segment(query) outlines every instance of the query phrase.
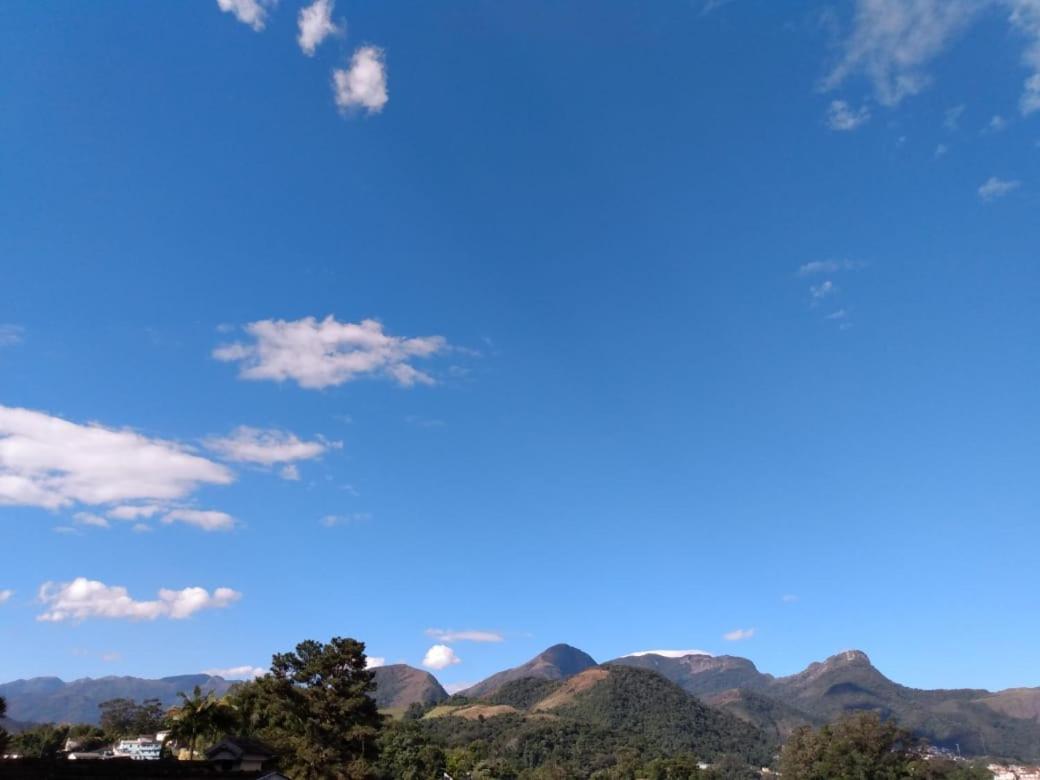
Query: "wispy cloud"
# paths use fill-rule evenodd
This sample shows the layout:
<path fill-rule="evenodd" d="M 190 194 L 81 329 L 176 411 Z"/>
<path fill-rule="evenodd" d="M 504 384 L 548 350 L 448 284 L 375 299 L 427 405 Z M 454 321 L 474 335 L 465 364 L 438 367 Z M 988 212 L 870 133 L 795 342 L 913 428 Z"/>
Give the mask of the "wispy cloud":
<path fill-rule="evenodd" d="M 753 627 L 746 629 L 735 629 L 724 634 L 722 638 L 727 641 L 741 641 L 750 639 L 755 636 L 756 631 Z"/>
<path fill-rule="evenodd" d="M 333 74 L 333 84 L 335 104 L 343 112 L 356 108 L 363 108 L 369 113 L 379 113 L 388 101 L 387 80 L 385 60 L 382 50 L 372 46 L 365 46 L 356 50 L 347 69 L 334 69 Z"/>
<path fill-rule="evenodd" d="M 2 589 L 0 592 L 0 605 L 7 603 L 14 594 L 14 590 L 10 589 Z"/>
<path fill-rule="evenodd" d="M 994 115 L 987 124 L 983 130 L 984 133 L 997 133 L 1001 132 L 1007 128 L 1009 124 L 1009 121 L 1000 115 Z"/>
<path fill-rule="evenodd" d="M 275 4 L 275 0 L 217 0 L 217 4 L 221 11 L 234 15 L 237 20 L 249 26 L 258 32 L 264 29 L 269 8 Z"/>
<path fill-rule="evenodd" d="M 1040 110 L 1040 2 L 1036 0 L 857 0 L 850 33 L 842 42 L 839 60 L 823 80 L 824 90 L 835 89 L 853 75 L 862 75 L 871 83 L 876 98 L 881 105 L 894 106 L 907 97 L 920 93 L 933 82 L 928 66 L 988 10 L 999 10 L 1007 15 L 1008 25 L 1026 40 L 1021 62 L 1031 73 L 1025 78 L 1018 108 L 1024 116 Z M 955 119 L 947 124 L 952 130 L 957 125 Z"/>
<path fill-rule="evenodd" d="M 504 638 L 500 633 L 492 631 L 472 630 L 457 631 L 433 628 L 428 628 L 425 632 L 427 636 L 444 643 L 451 643 L 465 641 L 484 643 L 494 643 L 503 642 Z"/>
<path fill-rule="evenodd" d="M 412 365 L 414 360 L 430 357 L 447 349 L 447 342 L 440 336 L 405 338 L 385 334 L 382 323 L 369 319 L 356 323 L 342 323 L 329 316 L 320 321 L 311 316 L 296 321 L 266 320 L 251 323 L 244 328 L 252 340 L 221 345 L 212 354 L 218 361 L 239 363 L 241 378 L 259 381 L 296 381 L 302 388 L 317 389 L 340 385 L 368 376 L 383 376 L 406 388 L 418 384 L 435 384 L 433 377 Z"/>
<path fill-rule="evenodd" d="M 838 259 L 834 260 L 812 261 L 800 266 L 798 272 L 800 276 L 808 276 L 820 274 L 831 274 L 846 271 L 857 270 L 865 267 L 864 262 L 846 259 Z"/>
<path fill-rule="evenodd" d="M 826 280 L 818 284 L 810 286 L 810 294 L 814 301 L 819 301 L 832 295 L 838 290 L 831 280 Z"/>
<path fill-rule="evenodd" d="M 827 126 L 833 131 L 852 131 L 869 121 L 871 115 L 869 110 L 865 105 L 854 110 L 845 100 L 834 100 L 830 103 L 827 113 Z"/>
<path fill-rule="evenodd" d="M 217 531 L 228 531 L 234 529 L 235 521 L 232 516 L 224 512 L 209 510 L 200 510 L 184 508 L 168 511 L 162 518 L 163 524 L 182 523 L 196 527 L 208 532 Z"/>
<path fill-rule="evenodd" d="M 298 16 L 298 43 L 302 51 L 308 56 L 312 56 L 320 44 L 328 37 L 332 35 L 342 34 L 343 29 L 332 21 L 332 14 L 334 6 L 333 0 L 316 0 L 312 3 L 300 9 Z"/>
<path fill-rule="evenodd" d="M 854 74 L 862 74 L 871 82 L 876 99 L 883 105 L 894 106 L 907 97 L 921 92 L 932 80 L 925 67 L 965 30 L 986 4 L 986 0 L 857 0 L 851 32 L 843 43 L 840 59 L 823 81 L 824 89 L 834 89 Z"/>
<path fill-rule="evenodd" d="M 796 603 L 799 599 L 798 595 L 788 593 L 781 596 L 781 601 L 785 604 L 789 604 Z"/>
<path fill-rule="evenodd" d="M 162 511 L 162 507 L 154 504 L 145 504 L 143 505 L 119 505 L 107 511 L 107 516 L 113 519 L 127 521 L 131 521 L 149 518 Z"/>
<path fill-rule="evenodd" d="M 73 519 L 76 524 L 108 529 L 111 526 L 106 518 L 96 514 L 88 512 L 78 512 L 73 515 Z"/>
<path fill-rule="evenodd" d="M 945 129 L 952 132 L 958 130 L 960 120 L 966 109 L 965 104 L 960 104 L 950 108 L 945 111 L 943 125 Z"/>
<path fill-rule="evenodd" d="M 229 588 L 217 588 L 212 593 L 202 587 L 190 587 L 180 590 L 160 589 L 157 600 L 143 601 L 132 599 L 125 587 L 107 585 L 99 581 L 79 577 L 67 583 L 46 582 L 39 589 L 38 599 L 46 609 L 36 619 L 45 622 L 79 621 L 92 618 L 150 620 L 159 618 L 184 619 L 201 610 L 226 608 L 241 598 L 241 594 Z"/>
<path fill-rule="evenodd" d="M 312 441 L 304 441 L 291 432 L 275 429 L 260 429 L 247 426 L 239 426 L 230 435 L 223 437 L 210 437 L 204 441 L 205 446 L 225 460 L 267 467 L 284 464 L 279 473 L 282 478 L 293 481 L 300 479 L 300 472 L 296 462 L 319 458 L 329 450 L 342 448 L 342 442 L 325 440 L 322 436 Z"/>
<path fill-rule="evenodd" d="M 1007 180 L 992 176 L 983 183 L 977 190 L 978 197 L 985 202 L 989 202 L 1006 195 L 1014 191 L 1020 187 L 1021 183 L 1019 180 Z"/>
<path fill-rule="evenodd" d="M 12 324 L 0 324 L 0 347 L 7 347 L 16 345 L 22 342 L 24 338 L 24 329 L 20 326 Z"/>
<path fill-rule="evenodd" d="M 439 670 L 461 663 L 461 659 L 457 656 L 452 648 L 443 644 L 435 644 L 428 649 L 421 663 L 425 667 L 436 670 Z"/>
<path fill-rule="evenodd" d="M 329 514 L 322 517 L 320 521 L 321 525 L 330 528 L 340 526 L 354 525 L 364 523 L 371 520 L 371 516 L 369 513 L 358 512 L 346 514 Z"/>

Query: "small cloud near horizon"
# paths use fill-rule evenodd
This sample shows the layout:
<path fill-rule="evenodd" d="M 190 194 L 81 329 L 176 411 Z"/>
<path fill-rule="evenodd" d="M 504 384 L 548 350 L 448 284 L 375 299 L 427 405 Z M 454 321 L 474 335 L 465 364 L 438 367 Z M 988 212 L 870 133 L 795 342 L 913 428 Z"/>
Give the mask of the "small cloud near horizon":
<path fill-rule="evenodd" d="M 722 638 L 727 641 L 741 641 L 750 639 L 755 636 L 756 629 L 752 628 L 746 629 L 735 629 L 724 634 Z"/>
<path fill-rule="evenodd" d="M 430 669 L 439 670 L 461 663 L 461 659 L 457 656 L 452 648 L 443 644 L 435 644 L 428 649 L 422 661 L 422 666 Z"/>
<path fill-rule="evenodd" d="M 657 649 L 653 650 L 646 650 L 627 653 L 623 657 L 638 657 L 648 655 L 658 655 L 669 658 L 680 658 L 691 655 L 702 655 L 712 657 L 714 653 L 699 649 L 672 650 L 664 649 Z"/>

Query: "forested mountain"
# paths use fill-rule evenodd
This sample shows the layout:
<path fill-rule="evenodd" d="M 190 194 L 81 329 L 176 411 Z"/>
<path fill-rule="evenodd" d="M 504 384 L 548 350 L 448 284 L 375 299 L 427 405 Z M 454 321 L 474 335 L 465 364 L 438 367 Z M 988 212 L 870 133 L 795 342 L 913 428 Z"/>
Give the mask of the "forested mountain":
<path fill-rule="evenodd" d="M 495 688 L 485 699 L 458 695 L 429 711 L 419 723 L 430 739 L 448 749 L 465 749 L 472 744 L 481 745 L 488 764 L 517 770 L 549 764 L 573 777 L 584 777 L 599 769 L 616 765 L 620 756 L 630 755 L 640 764 L 683 756 L 711 761 L 725 756 L 741 765 L 763 766 L 769 764 L 779 744 L 760 729 L 725 712 L 710 707 L 653 671 L 606 664 L 586 669 L 563 680 L 528 677 L 515 679 Z"/>
<path fill-rule="evenodd" d="M 566 644 L 557 644 L 547 649 L 523 665 L 497 673 L 461 693 L 469 698 L 478 698 L 487 696 L 510 681 L 531 677 L 552 680 L 562 680 L 596 665 L 596 661 L 585 652 Z"/>
<path fill-rule="evenodd" d="M 796 725 L 828 723 L 849 712 L 869 710 L 896 721 L 933 744 L 971 755 L 991 754 L 1040 761 L 1040 689 L 1016 689 L 994 693 L 977 689 L 927 690 L 909 688 L 893 682 L 874 667 L 865 653 L 851 649 L 814 664 L 794 675 L 777 678 L 759 672 L 749 660 L 724 656 L 689 655 L 680 658 L 646 655 L 617 659 L 614 663 L 653 669 L 688 691 L 770 732 L 784 737 Z"/>

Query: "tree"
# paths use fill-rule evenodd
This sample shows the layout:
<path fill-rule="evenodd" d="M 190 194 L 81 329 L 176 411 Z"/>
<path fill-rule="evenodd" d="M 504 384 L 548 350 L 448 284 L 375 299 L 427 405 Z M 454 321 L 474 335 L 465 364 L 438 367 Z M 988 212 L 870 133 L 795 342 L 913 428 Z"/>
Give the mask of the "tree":
<path fill-rule="evenodd" d="M 52 724 L 43 724 L 19 733 L 11 739 L 10 751 L 18 755 L 29 758 L 54 759 L 63 750 L 68 734 L 68 726 L 56 726 Z"/>
<path fill-rule="evenodd" d="M 415 720 L 390 723 L 384 730 L 379 741 L 380 751 L 379 768 L 383 777 L 394 780 L 434 780 L 442 777 L 446 767 L 446 759 L 442 748 L 432 744 Z"/>
<path fill-rule="evenodd" d="M 154 733 L 161 730 L 165 717 L 161 702 L 156 699 L 149 699 L 137 704 L 133 699 L 118 698 L 99 703 L 98 707 L 101 711 L 100 718 L 101 727 L 113 738 L 129 737 Z"/>
<path fill-rule="evenodd" d="M 243 729 L 268 743 L 281 754 L 283 769 L 298 778 L 370 778 L 376 776 L 377 740 L 383 720 L 370 693 L 375 687 L 372 671 L 367 670 L 364 644 L 353 639 L 335 637 L 325 644 L 312 640 L 301 642 L 292 653 L 276 654 L 272 660 L 271 673 L 237 687 L 230 695 Z"/>
<path fill-rule="evenodd" d="M 209 738 L 232 729 L 237 725 L 236 714 L 230 706 L 216 698 L 212 691 L 204 693 L 197 684 L 190 697 L 182 692 L 178 693 L 183 703 L 171 713 L 169 737 L 179 742 L 186 742 L 189 747 L 189 758 L 194 759 L 197 740 L 201 738 Z"/>
<path fill-rule="evenodd" d="M 0 754 L 3 754 L 6 750 L 9 740 L 9 734 L 0 724 Z M 6 717 L 6 702 L 4 698 L 0 696 L 0 720 Z"/>
<path fill-rule="evenodd" d="M 899 780 L 912 777 L 911 766 L 917 759 L 914 738 L 891 721 L 883 721 L 875 713 L 859 713 L 814 731 L 806 726 L 795 731 L 784 746 L 781 756 L 780 771 L 785 780 Z"/>

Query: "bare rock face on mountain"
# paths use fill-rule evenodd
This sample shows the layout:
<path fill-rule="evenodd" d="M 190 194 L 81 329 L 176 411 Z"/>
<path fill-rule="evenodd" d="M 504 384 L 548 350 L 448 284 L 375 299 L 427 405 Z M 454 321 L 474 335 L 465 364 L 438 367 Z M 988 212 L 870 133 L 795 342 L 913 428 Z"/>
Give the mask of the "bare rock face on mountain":
<path fill-rule="evenodd" d="M 461 692 L 461 695 L 471 698 L 483 698 L 490 695 L 509 682 L 525 678 L 537 678 L 551 680 L 564 680 L 589 668 L 597 665 L 595 660 L 585 652 L 565 644 L 558 644 L 547 649 L 523 665 L 500 672 Z"/>
<path fill-rule="evenodd" d="M 733 689 L 764 690 L 773 679 L 771 675 L 761 673 L 750 660 L 733 656 L 714 656 L 703 654 L 691 654 L 679 657 L 662 656 L 652 652 L 615 659 L 609 663 L 653 670 L 680 686 L 689 693 L 699 696 L 709 696 Z"/>
<path fill-rule="evenodd" d="M 434 676 L 422 670 L 403 664 L 396 664 L 374 668 L 376 687 L 374 695 L 377 705 L 380 709 L 406 708 L 415 703 L 424 705 L 435 704 L 448 698 L 448 694 Z"/>

